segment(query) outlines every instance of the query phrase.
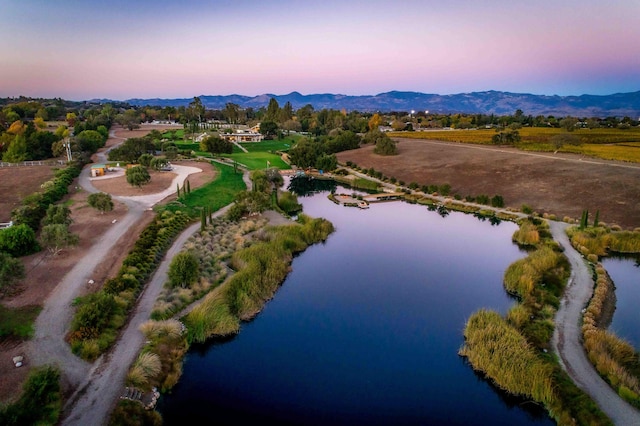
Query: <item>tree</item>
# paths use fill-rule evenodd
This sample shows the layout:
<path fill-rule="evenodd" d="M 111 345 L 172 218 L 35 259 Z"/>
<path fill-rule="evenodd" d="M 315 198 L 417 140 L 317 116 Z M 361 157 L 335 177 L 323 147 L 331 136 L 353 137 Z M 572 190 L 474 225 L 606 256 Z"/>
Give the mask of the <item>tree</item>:
<path fill-rule="evenodd" d="M 265 139 L 269 140 L 274 138 L 273 137 L 277 135 L 278 127 L 277 123 L 275 121 L 269 120 L 268 121 L 264 121 L 260 123 L 260 127 L 259 129 L 260 133 L 264 135 Z"/>
<path fill-rule="evenodd" d="M 75 141 L 79 150 L 88 152 L 93 153 L 103 146 L 106 140 L 98 131 L 94 130 L 84 130 L 75 136 Z"/>
<path fill-rule="evenodd" d="M 132 108 L 127 110 L 123 114 L 118 114 L 115 118 L 115 122 L 125 127 L 129 130 L 133 130 L 139 128 L 141 120 L 139 114 L 135 109 Z"/>
<path fill-rule="evenodd" d="M 46 215 L 43 219 L 42 224 L 46 226 L 46 225 L 59 224 L 70 225 L 73 221 L 70 216 L 71 216 L 71 212 L 69 208 L 65 205 L 61 204 L 50 204 L 47 210 Z"/>
<path fill-rule="evenodd" d="M 579 137 L 573 134 L 567 133 L 561 133 L 551 137 L 550 141 L 554 146 L 557 152 L 562 146 L 569 144 L 570 145 L 579 145 L 581 142 Z"/>
<path fill-rule="evenodd" d="M 275 98 L 271 98 L 267 107 L 267 109 L 263 118 L 263 121 L 268 121 L 277 122 L 280 117 L 280 108 L 278 103 Z"/>
<path fill-rule="evenodd" d="M 9 145 L 8 149 L 3 153 L 2 161 L 14 163 L 25 161 L 27 158 L 27 145 L 26 138 L 22 135 L 17 135 Z"/>
<path fill-rule="evenodd" d="M 150 167 L 155 170 L 161 170 L 165 168 L 169 165 L 169 160 L 165 157 L 153 157 L 153 158 L 150 163 Z"/>
<path fill-rule="evenodd" d="M 75 124 L 77 119 L 77 115 L 73 112 L 68 112 L 66 115 L 66 120 L 69 126 L 69 127 L 73 127 Z"/>
<path fill-rule="evenodd" d="M 301 168 L 313 167 L 316 163 L 317 158 L 321 153 L 321 148 L 320 143 L 307 139 L 301 139 L 289 152 L 291 162 Z"/>
<path fill-rule="evenodd" d="M 191 251 L 184 251 L 177 254 L 172 260 L 169 267 L 168 274 L 170 282 L 173 287 L 177 287 L 179 286 L 183 288 L 189 287 L 196 282 L 200 274 L 199 267 L 199 263 L 197 258 Z"/>
<path fill-rule="evenodd" d="M 569 132 L 570 132 L 574 131 L 579 121 L 577 118 L 571 117 L 565 117 L 559 121 L 559 125 L 563 128 Z"/>
<path fill-rule="evenodd" d="M 334 153 L 329 155 L 323 153 L 317 158 L 315 166 L 317 169 L 325 171 L 334 171 L 337 167 L 337 159 Z"/>
<path fill-rule="evenodd" d="M 101 192 L 99 193 L 93 193 L 89 195 L 87 200 L 89 205 L 94 208 L 98 210 L 103 214 L 108 211 L 112 211 L 114 206 L 111 195 L 106 193 Z"/>
<path fill-rule="evenodd" d="M 4 294 L 9 290 L 21 279 L 25 278 L 24 266 L 21 261 L 4 252 L 0 252 L 0 294 Z"/>
<path fill-rule="evenodd" d="M 372 131 L 377 130 L 378 128 L 382 123 L 382 119 L 378 113 L 375 113 L 370 119 L 368 123 L 369 130 Z"/>
<path fill-rule="evenodd" d="M 224 110 L 222 112 L 226 120 L 230 124 L 236 124 L 239 122 L 240 112 L 240 108 L 237 104 L 228 102 L 230 103 L 226 103 Z"/>
<path fill-rule="evenodd" d="M 203 139 L 200 143 L 200 150 L 203 151 L 209 152 L 213 155 L 223 153 L 229 153 L 229 154 L 233 152 L 233 144 L 223 139 L 218 136 L 210 136 Z"/>
<path fill-rule="evenodd" d="M 0 252 L 5 252 L 15 257 L 18 257 L 30 254 L 38 251 L 40 248 L 36 239 L 35 233 L 32 228 L 25 224 L 19 224 L 0 230 Z"/>
<path fill-rule="evenodd" d="M 70 233 L 67 225 L 61 224 L 53 224 L 42 227 L 40 237 L 40 241 L 43 247 L 45 247 L 54 255 L 56 255 L 65 247 L 78 245 L 79 239 L 78 235 Z"/>
<path fill-rule="evenodd" d="M 384 133 L 375 130 L 368 133 L 372 133 L 371 138 L 375 144 L 374 153 L 380 155 L 388 156 L 389 155 L 397 155 L 397 150 L 396 143 Z"/>
<path fill-rule="evenodd" d="M 138 159 L 138 163 L 143 166 L 148 167 L 149 167 L 154 157 L 152 154 L 144 153 L 146 154 L 142 154 Z"/>
<path fill-rule="evenodd" d="M 287 101 L 282 109 L 281 109 L 278 122 L 283 123 L 293 118 L 293 109 L 292 104 L 288 101 Z"/>
<path fill-rule="evenodd" d="M 513 145 L 520 141 L 521 139 L 519 132 L 517 130 L 508 129 L 499 132 L 492 137 L 492 143 L 500 145 Z"/>
<path fill-rule="evenodd" d="M 126 177 L 127 181 L 130 185 L 140 187 L 148 183 L 151 178 L 145 166 L 135 166 L 130 168 L 126 172 Z"/>

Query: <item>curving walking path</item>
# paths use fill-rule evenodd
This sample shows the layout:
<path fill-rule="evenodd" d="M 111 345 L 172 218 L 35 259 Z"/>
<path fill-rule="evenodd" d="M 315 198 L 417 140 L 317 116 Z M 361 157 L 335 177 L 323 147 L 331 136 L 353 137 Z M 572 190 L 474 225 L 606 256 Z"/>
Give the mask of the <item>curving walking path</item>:
<path fill-rule="evenodd" d="M 591 297 L 594 285 L 590 270 L 582 257 L 571 245 L 565 231 L 569 225 L 562 222 L 549 221 L 551 232 L 554 238 L 564 249 L 564 253 L 570 262 L 572 271 L 571 276 L 555 318 L 555 328 L 552 343 L 555 353 L 558 354 L 560 364 L 580 389 L 587 393 L 598 405 L 603 412 L 617 425 L 640 425 L 640 412 L 634 408 L 621 398 L 617 394 L 599 375 L 588 359 L 582 344 L 581 326 L 582 312 Z"/>

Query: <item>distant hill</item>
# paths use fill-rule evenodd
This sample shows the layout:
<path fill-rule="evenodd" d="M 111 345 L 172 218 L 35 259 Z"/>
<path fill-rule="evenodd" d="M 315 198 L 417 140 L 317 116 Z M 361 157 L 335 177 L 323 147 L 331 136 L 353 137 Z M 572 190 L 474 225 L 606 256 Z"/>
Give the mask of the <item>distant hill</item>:
<path fill-rule="evenodd" d="M 201 101 L 208 109 L 222 109 L 229 102 L 245 107 L 261 108 L 266 106 L 273 96 L 282 107 L 288 100 L 295 110 L 310 103 L 316 110 L 324 108 L 354 110 L 365 112 L 378 111 L 384 112 L 395 111 L 423 111 L 428 110 L 433 113 L 478 113 L 502 115 L 509 115 L 520 109 L 527 115 L 543 115 L 587 117 L 628 116 L 635 119 L 640 117 L 640 91 L 629 93 L 619 93 L 610 95 L 552 96 L 490 91 L 443 95 L 408 92 L 393 91 L 374 95 L 352 96 L 337 94 L 315 94 L 305 95 L 295 92 L 284 95 L 265 94 L 253 97 L 239 95 L 217 96 L 200 96 Z M 175 106 L 187 106 L 194 98 L 166 99 L 130 99 L 126 101 L 132 105 Z"/>

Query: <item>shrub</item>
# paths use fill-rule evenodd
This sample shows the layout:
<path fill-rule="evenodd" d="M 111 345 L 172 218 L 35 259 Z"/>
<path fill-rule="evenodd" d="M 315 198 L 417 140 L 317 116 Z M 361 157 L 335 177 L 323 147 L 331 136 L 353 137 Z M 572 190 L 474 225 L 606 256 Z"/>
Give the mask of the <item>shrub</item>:
<path fill-rule="evenodd" d="M 0 409 L 0 424 L 5 425 L 22 425 L 45 424 L 53 425 L 58 423 L 61 408 L 60 375 L 59 371 L 51 366 L 33 370 L 29 375 L 23 387 L 23 392 L 18 401 L 10 405 Z"/>
<path fill-rule="evenodd" d="M 34 230 L 26 224 L 19 224 L 0 230 L 0 250 L 16 257 L 24 256 L 36 252 L 40 250 L 35 234 Z"/>

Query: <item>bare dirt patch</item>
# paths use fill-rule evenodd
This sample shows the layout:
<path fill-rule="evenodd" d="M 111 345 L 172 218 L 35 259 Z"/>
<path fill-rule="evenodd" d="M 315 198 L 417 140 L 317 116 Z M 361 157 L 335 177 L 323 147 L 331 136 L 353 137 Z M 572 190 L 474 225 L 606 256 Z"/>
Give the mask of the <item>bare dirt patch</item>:
<path fill-rule="evenodd" d="M 40 185 L 45 182 L 53 178 L 56 167 L 42 166 L 30 166 L 28 167 L 12 167 L 0 168 L 0 222 L 8 222 L 11 217 L 11 211 L 20 205 L 22 200 L 25 197 L 37 191 L 41 190 Z"/>
<path fill-rule="evenodd" d="M 151 179 L 150 182 L 140 187 L 131 186 L 127 181 L 125 175 L 104 179 L 95 179 L 91 181 L 93 186 L 100 191 L 108 193 L 114 196 L 134 196 L 152 194 L 160 192 L 169 187 L 176 174 L 166 171 L 149 171 Z"/>
<path fill-rule="evenodd" d="M 538 212 L 554 214 L 561 220 L 564 216 L 579 218 L 584 209 L 588 209 L 592 217 L 599 209 L 601 221 L 611 224 L 615 223 L 625 228 L 640 227 L 640 165 L 595 159 L 569 154 L 531 153 L 508 147 L 492 147 L 421 140 L 397 139 L 399 155 L 386 157 L 373 154 L 373 147 L 369 146 L 336 154 L 340 162 L 351 161 L 364 168 L 373 168 L 387 176 L 402 180 L 407 184 L 414 181 L 420 185 L 434 185 L 451 184 L 453 194 L 477 196 L 483 194 L 490 196 L 501 195 L 508 207 L 519 208 L 525 203 Z"/>

